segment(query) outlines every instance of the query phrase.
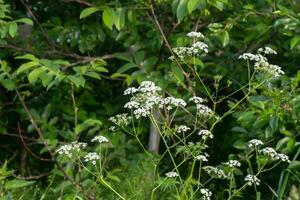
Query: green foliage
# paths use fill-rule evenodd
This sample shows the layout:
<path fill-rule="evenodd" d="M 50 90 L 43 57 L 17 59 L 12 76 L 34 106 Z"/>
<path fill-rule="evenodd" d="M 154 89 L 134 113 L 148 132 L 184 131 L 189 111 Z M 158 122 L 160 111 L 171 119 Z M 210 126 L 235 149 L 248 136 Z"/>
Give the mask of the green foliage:
<path fill-rule="evenodd" d="M 176 122 L 160 124 L 168 145 L 161 140 L 158 153 L 149 152 L 147 148 L 151 128 L 151 119 L 143 120 L 133 126 L 111 132 L 115 125 L 107 119 L 115 114 L 125 112 L 123 106 L 129 99 L 122 94 L 126 86 L 134 86 L 146 80 L 151 80 L 161 87 L 164 96 L 173 96 L 187 101 L 193 95 L 204 97 L 206 104 L 222 117 L 215 125 L 213 119 L 204 124 L 213 130 L 215 139 L 209 143 L 210 165 L 220 164 L 230 159 L 244 159 L 247 148 L 247 141 L 255 137 L 267 142 L 279 152 L 289 155 L 291 163 L 279 166 L 261 176 L 263 182 L 259 187 L 239 192 L 234 189 L 243 182 L 243 178 L 250 169 L 246 160 L 239 170 L 233 172 L 236 178 L 231 183 L 231 190 L 222 190 L 228 184 L 223 180 L 212 182 L 207 186 L 213 193 L 213 199 L 225 199 L 230 192 L 236 191 L 236 199 L 293 199 L 299 191 L 299 142 L 300 94 L 299 90 L 300 74 L 298 70 L 300 48 L 299 25 L 300 7 L 297 1 L 176 0 L 162 0 L 146 1 L 140 0 L 108 1 L 84 0 L 76 1 L 0 0 L 0 60 L 0 117 L 0 199 L 120 199 L 117 193 L 126 199 L 148 199 L 153 191 L 153 199 L 200 199 L 202 195 L 194 191 L 198 187 L 197 172 L 200 166 L 196 163 L 194 176 L 190 176 L 192 162 L 184 160 L 200 151 L 200 147 L 191 148 L 186 143 L 170 150 L 176 164 L 183 162 L 178 168 L 184 183 L 177 179 L 164 179 L 166 172 L 173 170 L 173 162 L 166 150 L 168 146 L 177 144 L 178 137 L 170 125 L 191 123 L 192 117 L 179 110 L 174 116 L 168 116 Z M 268 61 L 281 66 L 286 75 L 276 80 L 257 73 L 252 84 L 248 85 L 249 75 L 254 72 L 253 68 L 248 69 L 247 63 L 238 61 L 238 56 L 246 52 L 255 53 L 257 49 L 266 46 L 273 47 L 279 54 L 268 57 Z M 87 142 L 89 146 L 79 156 L 83 156 L 92 151 L 101 154 L 102 170 L 96 171 L 92 164 L 71 161 L 68 157 L 58 156 L 57 148 L 75 141 Z M 191 31 L 201 31 L 205 37 L 202 41 L 209 45 L 208 53 L 174 62 L 169 59 L 173 47 L 189 46 L 192 40 L 184 36 Z M 106 136 L 111 143 L 98 145 L 89 141 L 98 134 Z M 198 136 L 194 135 L 184 142 L 198 142 Z M 196 109 L 188 105 L 187 111 L 192 114 Z M 266 160 L 259 156 L 258 163 L 262 166 Z M 97 173 L 91 175 L 88 170 Z M 256 160 L 251 156 L 251 163 Z"/>

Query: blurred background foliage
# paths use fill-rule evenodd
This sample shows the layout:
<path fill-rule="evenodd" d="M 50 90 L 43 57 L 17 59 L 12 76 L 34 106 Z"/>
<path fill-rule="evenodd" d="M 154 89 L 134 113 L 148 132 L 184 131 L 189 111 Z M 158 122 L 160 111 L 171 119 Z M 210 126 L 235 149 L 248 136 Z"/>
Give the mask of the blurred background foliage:
<path fill-rule="evenodd" d="M 119 133 L 110 134 L 107 130 L 110 125 L 106 118 L 122 111 L 126 99 L 121 92 L 129 85 L 135 85 L 143 80 L 152 80 L 173 95 L 185 98 L 188 94 L 188 85 L 192 85 L 196 94 L 206 96 L 203 87 L 195 80 L 189 83 L 182 69 L 171 63 L 169 47 L 182 46 L 188 43 L 185 37 L 186 33 L 196 29 L 205 35 L 205 42 L 209 44 L 209 53 L 202 56 L 197 60 L 197 70 L 213 94 L 216 86 L 216 75 L 218 75 L 218 96 L 226 96 L 247 82 L 247 72 L 246 67 L 237 57 L 244 52 L 254 52 L 260 47 L 269 46 L 277 51 L 278 55 L 270 57 L 271 62 L 280 65 L 286 73 L 280 80 L 269 82 L 237 108 L 237 112 L 225 118 L 216 128 L 210 163 L 216 164 L 226 160 L 229 154 L 245 147 L 245 142 L 252 138 L 267 140 L 279 150 L 287 154 L 292 158 L 299 155 L 299 142 L 300 96 L 299 87 L 300 75 L 298 71 L 300 59 L 300 2 L 296 0 L 265 0 L 261 1 L 249 0 L 125 0 L 0 0 L 0 56 L 1 60 L 0 79 L 0 158 L 0 199 L 83 199 L 80 193 L 63 175 L 53 161 L 48 161 L 51 157 L 32 120 L 33 119 L 50 149 L 54 152 L 59 144 L 76 140 L 87 141 L 96 133 L 100 132 L 108 136 L 112 142 L 107 158 L 107 178 L 126 195 L 128 199 L 144 199 L 148 191 L 146 178 L 153 167 L 133 138 Z M 270 174 L 268 182 L 273 185 L 263 185 L 262 190 L 267 191 L 265 199 L 271 199 L 272 192 L 268 188 L 283 188 L 278 194 L 278 199 L 299 199 L 299 160 L 285 172 L 279 168 Z M 244 95 L 241 90 L 229 100 L 218 105 L 217 111 L 222 112 Z M 112 199 L 116 198 L 102 188 L 89 191 L 100 199 Z M 148 145 L 149 122 L 144 122 L 142 140 L 143 144 Z M 95 187 L 91 180 L 85 179 L 82 188 Z M 159 199 L 168 199 L 171 195 L 162 191 Z M 72 170 L 75 166 L 69 166 L 68 174 L 77 179 Z M 166 160 L 160 170 L 164 172 L 170 162 Z M 280 185 L 271 181 L 280 179 Z M 83 129 L 76 132 L 75 127 L 79 130 L 78 125 Z"/>

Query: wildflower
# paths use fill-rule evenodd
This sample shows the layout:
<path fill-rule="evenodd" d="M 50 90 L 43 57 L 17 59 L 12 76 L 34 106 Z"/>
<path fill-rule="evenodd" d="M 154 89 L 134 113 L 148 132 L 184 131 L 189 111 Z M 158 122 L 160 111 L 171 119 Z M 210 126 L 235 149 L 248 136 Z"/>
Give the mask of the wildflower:
<path fill-rule="evenodd" d="M 139 91 L 137 88 L 133 87 L 131 87 L 127 88 L 124 92 L 124 95 L 128 95 L 133 94 Z"/>
<path fill-rule="evenodd" d="M 224 171 L 215 167 L 211 166 L 206 166 L 202 168 L 204 169 L 203 170 L 206 172 L 211 176 L 215 178 L 218 178 L 223 179 L 227 177 L 224 172 Z"/>
<path fill-rule="evenodd" d="M 212 193 L 209 189 L 203 188 L 199 190 L 201 191 L 200 192 L 202 195 L 201 200 L 211 200 Z"/>
<path fill-rule="evenodd" d="M 201 115 L 205 117 L 211 116 L 213 113 L 213 112 L 208 106 L 201 104 L 196 104 L 196 108 L 199 115 Z"/>
<path fill-rule="evenodd" d="M 189 53 L 190 52 L 193 54 L 197 54 L 201 51 L 206 52 L 204 53 L 208 53 L 208 45 L 202 42 L 198 41 L 199 42 L 194 42 L 196 43 L 192 44 L 192 47 L 188 49 L 188 55 Z"/>
<path fill-rule="evenodd" d="M 124 106 L 124 108 L 130 108 L 128 109 L 138 108 L 139 107 L 139 103 L 135 101 L 131 101 L 127 102 Z"/>
<path fill-rule="evenodd" d="M 262 47 L 264 48 L 259 48 L 258 51 L 260 53 L 269 54 L 273 54 L 277 55 L 277 52 L 271 48 L 269 47 Z"/>
<path fill-rule="evenodd" d="M 91 141 L 91 142 L 95 142 L 102 143 L 109 142 L 109 141 L 105 136 L 99 135 L 97 136 L 95 136 Z"/>
<path fill-rule="evenodd" d="M 127 126 L 129 123 L 131 119 L 131 117 L 129 117 L 127 113 L 123 113 L 125 114 L 119 114 L 113 117 L 110 117 L 109 120 L 110 121 L 119 126 Z"/>
<path fill-rule="evenodd" d="M 260 186 L 260 181 L 255 175 L 251 175 L 249 174 L 245 177 L 244 181 L 245 180 L 249 186 L 253 186 L 251 185 L 254 184 L 258 186 L 259 184 Z"/>
<path fill-rule="evenodd" d="M 90 162 L 94 165 L 96 165 L 96 161 L 100 159 L 99 155 L 95 152 L 90 152 L 84 156 L 84 161 L 86 162 Z"/>
<path fill-rule="evenodd" d="M 191 101 L 195 103 L 196 104 L 200 104 L 204 102 L 204 100 L 200 97 L 195 96 L 189 99 L 189 101 Z"/>
<path fill-rule="evenodd" d="M 269 158 L 270 158 L 271 161 L 275 161 L 279 160 L 285 162 L 290 162 L 289 158 L 288 156 L 284 154 L 280 154 L 276 152 L 273 148 L 269 147 L 267 147 L 259 151 L 261 153 Z"/>
<path fill-rule="evenodd" d="M 178 177 L 179 176 L 177 172 L 169 172 L 165 174 L 167 177 L 171 178 Z"/>
<path fill-rule="evenodd" d="M 204 35 L 200 32 L 196 32 L 192 31 L 192 32 L 187 33 L 187 37 L 194 38 L 204 38 Z"/>
<path fill-rule="evenodd" d="M 111 126 L 110 128 L 109 126 L 109 131 L 113 132 L 117 129 L 116 128 L 115 126 Z"/>
<path fill-rule="evenodd" d="M 261 145 L 263 145 L 263 142 L 261 140 L 255 139 L 253 139 L 248 142 L 248 147 L 251 147 L 249 148 Z"/>
<path fill-rule="evenodd" d="M 207 130 L 200 130 L 198 134 L 199 135 L 201 136 L 203 140 L 207 140 L 205 139 L 209 138 L 213 139 L 213 133 L 212 135 L 211 131 Z"/>
<path fill-rule="evenodd" d="M 167 105 L 167 109 L 170 110 L 174 107 L 173 106 L 177 107 L 182 106 L 180 107 L 185 107 L 187 105 L 185 101 L 179 98 L 169 97 L 168 97 L 164 99 L 164 104 Z"/>
<path fill-rule="evenodd" d="M 183 133 L 188 131 L 189 129 L 190 131 L 190 128 L 184 125 L 181 125 L 179 126 L 174 130 L 178 133 Z"/>
<path fill-rule="evenodd" d="M 203 162 L 208 162 L 207 156 L 203 155 L 199 155 L 195 157 L 195 159 Z"/>
<path fill-rule="evenodd" d="M 268 62 L 267 58 L 260 54 L 245 53 L 241 55 L 240 54 L 239 59 L 254 61 L 254 68 L 258 71 L 268 74 L 274 77 L 275 78 L 277 78 L 284 74 L 284 71 L 279 66 L 271 64 Z M 268 47 L 264 47 L 266 48 L 260 48 L 258 51 L 258 52 L 266 54 L 277 54 L 277 52 L 270 48 Z"/>
<path fill-rule="evenodd" d="M 134 116 L 135 114 L 136 119 L 138 119 L 142 117 L 145 117 L 151 113 L 146 109 L 144 108 L 137 108 L 137 109 L 133 111 Z"/>
<path fill-rule="evenodd" d="M 231 166 L 229 167 L 233 168 L 236 167 L 240 167 L 241 165 L 241 163 L 239 161 L 235 160 L 229 160 L 229 161 L 224 164 Z"/>
<path fill-rule="evenodd" d="M 72 144 L 67 144 L 62 146 L 56 150 L 57 153 L 61 155 L 65 154 L 66 155 L 69 157 L 72 157 L 72 152 L 78 152 L 82 149 L 84 149 L 87 145 L 86 143 L 80 142 L 75 141 L 75 142 L 70 143 Z"/>

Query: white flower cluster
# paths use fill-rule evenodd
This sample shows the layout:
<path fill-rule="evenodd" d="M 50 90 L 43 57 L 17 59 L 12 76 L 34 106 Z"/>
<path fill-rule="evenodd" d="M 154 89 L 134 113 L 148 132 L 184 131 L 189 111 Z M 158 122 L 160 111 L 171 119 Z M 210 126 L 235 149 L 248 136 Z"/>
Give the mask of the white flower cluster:
<path fill-rule="evenodd" d="M 133 94 L 139 92 L 150 94 L 157 93 L 155 92 L 161 91 L 161 88 L 155 85 L 156 84 L 150 81 L 143 81 L 142 83 L 141 81 L 140 87 L 137 88 L 133 87 L 128 88 L 124 91 L 124 95 L 128 95 Z"/>
<path fill-rule="evenodd" d="M 161 109 L 165 106 L 169 110 L 170 110 L 175 107 L 184 107 L 187 105 L 185 101 L 179 98 L 169 97 L 163 98 L 159 93 L 160 90 L 161 92 L 161 88 L 157 86 L 153 82 L 149 81 L 143 81 L 138 88 L 132 88 L 128 89 L 123 93 L 126 95 L 130 94 L 134 95 L 130 98 L 130 101 L 125 104 L 123 108 L 133 109 L 133 113 L 136 119 L 137 118 L 138 119 L 142 117 L 147 117 L 155 106 Z"/>
<path fill-rule="evenodd" d="M 273 54 L 277 55 L 277 52 L 271 48 L 266 46 L 267 47 L 260 48 L 258 49 L 258 53 L 269 54 Z"/>
<path fill-rule="evenodd" d="M 202 52 L 208 53 L 208 45 L 203 42 L 199 41 L 195 41 L 190 47 L 178 47 L 172 48 L 172 50 L 176 56 L 177 56 L 181 59 L 183 59 L 187 56 L 191 56 L 200 54 Z M 198 32 L 191 32 L 187 34 L 188 37 L 196 39 L 203 39 L 204 37 L 202 33 Z M 170 56 L 169 58 L 170 60 L 174 60 L 175 58 L 174 56 Z"/>
<path fill-rule="evenodd" d="M 253 186 L 251 185 L 254 184 L 258 186 L 259 184 L 260 186 L 260 181 L 255 175 L 251 175 L 249 174 L 245 177 L 244 181 L 245 180 L 249 186 Z"/>
<path fill-rule="evenodd" d="M 191 101 L 195 103 L 196 104 L 200 104 L 204 102 L 204 100 L 200 97 L 194 96 L 190 98 L 189 101 Z"/>
<path fill-rule="evenodd" d="M 174 107 L 185 107 L 187 105 L 185 101 L 183 99 L 171 97 L 166 97 L 164 100 L 164 104 L 167 105 L 167 109 L 170 110 Z"/>
<path fill-rule="evenodd" d="M 178 177 L 179 176 L 177 172 L 169 172 L 165 174 L 167 177 L 171 178 Z"/>
<path fill-rule="evenodd" d="M 263 142 L 261 140 L 255 139 L 253 139 L 248 142 L 248 147 L 252 148 L 253 147 L 261 145 L 263 145 Z"/>
<path fill-rule="evenodd" d="M 99 155 L 95 152 L 90 152 L 84 156 L 84 161 L 86 162 L 90 162 L 94 165 L 96 165 L 96 161 L 100 159 Z"/>
<path fill-rule="evenodd" d="M 218 178 L 223 179 L 227 177 L 224 172 L 224 171 L 215 167 L 211 166 L 207 166 L 203 167 L 203 170 L 211 176 L 215 178 Z"/>
<path fill-rule="evenodd" d="M 201 191 L 200 192 L 202 195 L 201 200 L 211 200 L 212 193 L 209 189 L 203 188 L 199 190 Z"/>
<path fill-rule="evenodd" d="M 206 140 L 208 138 L 213 139 L 213 133 L 212 135 L 211 131 L 207 130 L 201 130 L 198 132 L 199 133 L 197 134 L 201 136 L 203 140 Z"/>
<path fill-rule="evenodd" d="M 227 165 L 231 167 L 231 168 L 235 168 L 236 166 L 236 168 L 241 166 L 241 163 L 239 161 L 235 160 L 229 160 L 229 161 L 225 163 Z"/>
<path fill-rule="evenodd" d="M 122 113 L 124 114 L 119 114 L 115 116 L 109 118 L 109 122 L 110 121 L 117 125 L 118 126 L 127 126 L 129 123 L 131 119 L 130 115 L 129 117 L 127 113 Z"/>
<path fill-rule="evenodd" d="M 87 144 L 82 142 L 72 142 L 71 144 L 67 144 L 60 147 L 56 150 L 57 153 L 61 155 L 64 154 L 68 156 L 68 157 L 72 157 L 72 152 L 74 151 L 78 152 L 83 149 L 87 146 Z"/>
<path fill-rule="evenodd" d="M 201 104 L 196 104 L 197 111 L 199 115 L 201 115 L 205 117 L 208 117 L 212 115 L 213 113 L 213 112 L 208 106 Z"/>
<path fill-rule="evenodd" d="M 95 136 L 91 141 L 91 142 L 95 142 L 102 143 L 109 142 L 109 141 L 105 136 L 99 135 L 97 136 Z"/>
<path fill-rule="evenodd" d="M 277 78 L 284 74 L 284 71 L 279 66 L 271 64 L 268 62 L 267 58 L 260 54 L 245 53 L 241 55 L 240 54 L 239 59 L 254 61 L 254 68 L 259 71 L 264 73 L 269 74 Z M 260 53 L 269 54 L 276 54 L 278 53 L 269 47 L 263 47 L 265 48 L 261 48 L 257 51 Z"/>
<path fill-rule="evenodd" d="M 205 100 L 200 97 L 195 96 L 191 98 L 190 97 L 189 101 L 194 102 L 196 105 L 197 113 L 202 116 L 207 117 L 211 116 L 213 113 L 213 111 L 207 106 L 202 104 L 204 101 Z"/>
<path fill-rule="evenodd" d="M 187 37 L 194 38 L 204 38 L 204 36 L 201 32 L 197 32 L 194 31 L 187 33 Z"/>
<path fill-rule="evenodd" d="M 275 161 L 279 160 L 283 162 L 287 162 L 290 163 L 289 157 L 288 156 L 284 154 L 278 153 L 272 148 L 271 147 L 267 147 L 259 151 L 261 153 L 269 158 L 271 159 L 269 160 Z"/>
<path fill-rule="evenodd" d="M 205 155 L 199 155 L 195 157 L 195 159 L 203 162 L 208 162 L 208 158 L 207 160 L 208 155 L 207 154 Z"/>
<path fill-rule="evenodd" d="M 190 131 L 190 128 L 184 125 L 181 125 L 177 127 L 176 126 L 175 131 L 178 133 L 183 133 L 188 131 L 189 129 Z"/>

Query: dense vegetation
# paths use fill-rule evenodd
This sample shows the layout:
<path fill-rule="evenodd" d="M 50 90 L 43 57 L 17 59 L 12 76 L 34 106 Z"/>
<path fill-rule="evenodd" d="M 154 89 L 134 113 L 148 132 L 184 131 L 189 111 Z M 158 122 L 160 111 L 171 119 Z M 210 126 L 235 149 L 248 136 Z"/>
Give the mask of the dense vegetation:
<path fill-rule="evenodd" d="M 298 0 L 122 0 L 0 0 L 0 91 L 0 199 L 89 199 L 182 199 L 213 199 L 300 200 L 300 134 L 300 74 L 298 70 L 300 58 L 300 4 Z"/>

